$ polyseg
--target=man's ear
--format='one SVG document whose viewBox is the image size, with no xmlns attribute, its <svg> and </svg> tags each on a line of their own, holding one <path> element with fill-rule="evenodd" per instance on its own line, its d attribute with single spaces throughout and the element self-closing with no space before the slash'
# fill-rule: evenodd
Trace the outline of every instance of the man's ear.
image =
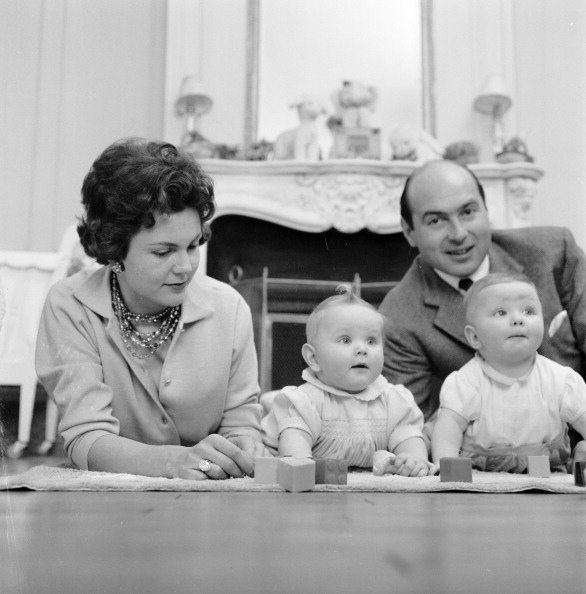
<svg viewBox="0 0 586 594">
<path fill-rule="evenodd" d="M 310 343 L 305 343 L 302 347 L 302 355 L 306 363 L 310 369 L 314 372 L 319 372 L 320 368 L 314 347 Z"/>
<path fill-rule="evenodd" d="M 476 332 L 474 326 L 467 324 L 464 329 L 465 336 L 470 346 L 476 350 L 480 349 L 481 343 Z"/>
<path fill-rule="evenodd" d="M 415 242 L 412 237 L 413 230 L 407 223 L 404 218 L 401 218 L 401 226 L 402 232 L 407 241 L 412 248 L 417 248 L 417 244 Z"/>
</svg>

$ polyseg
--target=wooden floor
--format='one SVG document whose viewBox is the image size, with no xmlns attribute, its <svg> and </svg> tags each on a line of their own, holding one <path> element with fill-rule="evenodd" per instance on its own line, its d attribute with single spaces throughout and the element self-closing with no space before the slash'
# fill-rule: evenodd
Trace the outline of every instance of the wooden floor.
<svg viewBox="0 0 586 594">
<path fill-rule="evenodd" d="M 17 491 L 0 492 L 0 520 L 2 524 L 0 592 L 138 592 L 142 593 L 225 592 L 471 592 L 525 592 L 586 593 L 586 492 L 582 495 L 561 495 L 531 492 L 516 494 L 444 493 L 291 493 L 43 492 Z M 10 461 L 5 469 L 18 472 L 40 459 Z M 61 463 L 61 459 L 41 459 L 45 463 Z"/>
</svg>

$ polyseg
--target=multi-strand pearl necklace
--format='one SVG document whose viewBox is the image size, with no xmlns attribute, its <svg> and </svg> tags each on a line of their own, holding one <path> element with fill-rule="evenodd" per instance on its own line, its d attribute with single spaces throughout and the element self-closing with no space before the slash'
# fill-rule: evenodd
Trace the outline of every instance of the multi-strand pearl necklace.
<svg viewBox="0 0 586 594">
<path fill-rule="evenodd" d="M 122 339 L 126 348 L 132 356 L 141 359 L 146 359 L 150 357 L 164 344 L 172 337 L 178 324 L 181 311 L 181 306 L 168 307 L 161 312 L 154 314 L 136 314 L 129 311 L 121 295 L 116 273 L 111 272 L 111 292 L 112 306 L 119 324 Z M 134 322 L 150 324 L 159 324 L 158 328 L 152 332 L 144 333 L 137 330 L 134 326 Z"/>
</svg>

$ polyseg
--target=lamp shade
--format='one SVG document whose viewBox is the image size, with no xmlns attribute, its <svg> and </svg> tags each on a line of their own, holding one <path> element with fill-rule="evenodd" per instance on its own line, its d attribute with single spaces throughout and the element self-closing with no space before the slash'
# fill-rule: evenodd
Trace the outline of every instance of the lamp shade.
<svg viewBox="0 0 586 594">
<path fill-rule="evenodd" d="M 487 78 L 479 94 L 474 101 L 474 109 L 479 112 L 490 114 L 503 114 L 512 106 L 512 100 L 507 91 L 505 82 L 503 77 L 499 75 L 492 75 Z"/>
<path fill-rule="evenodd" d="M 179 95 L 176 104 L 176 108 L 179 115 L 192 114 L 198 117 L 207 113 L 211 110 L 213 103 L 212 99 L 202 91 L 201 86 L 195 77 L 191 76 L 187 76 L 183 78 Z"/>
</svg>

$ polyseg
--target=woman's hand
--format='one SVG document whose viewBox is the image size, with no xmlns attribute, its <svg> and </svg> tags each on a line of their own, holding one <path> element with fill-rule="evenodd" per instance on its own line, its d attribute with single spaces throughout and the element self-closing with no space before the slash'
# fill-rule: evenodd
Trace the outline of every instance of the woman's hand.
<svg viewBox="0 0 586 594">
<path fill-rule="evenodd" d="M 272 457 L 272 455 L 262 442 L 255 439 L 249 436 L 237 436 L 228 438 L 229 441 L 236 445 L 251 457 L 253 461 L 257 457 Z"/>
<path fill-rule="evenodd" d="M 212 479 L 225 479 L 231 477 L 239 478 L 248 475 L 253 475 L 254 467 L 255 445 L 247 441 L 255 442 L 252 438 L 240 437 L 229 440 L 217 434 L 211 434 L 192 447 L 186 449 L 184 456 L 179 460 L 176 476 L 193 480 Z M 202 461 L 209 461 L 209 469 L 205 469 L 205 462 L 201 465 Z M 247 449 L 242 448 L 240 444 L 244 445 Z"/>
</svg>

